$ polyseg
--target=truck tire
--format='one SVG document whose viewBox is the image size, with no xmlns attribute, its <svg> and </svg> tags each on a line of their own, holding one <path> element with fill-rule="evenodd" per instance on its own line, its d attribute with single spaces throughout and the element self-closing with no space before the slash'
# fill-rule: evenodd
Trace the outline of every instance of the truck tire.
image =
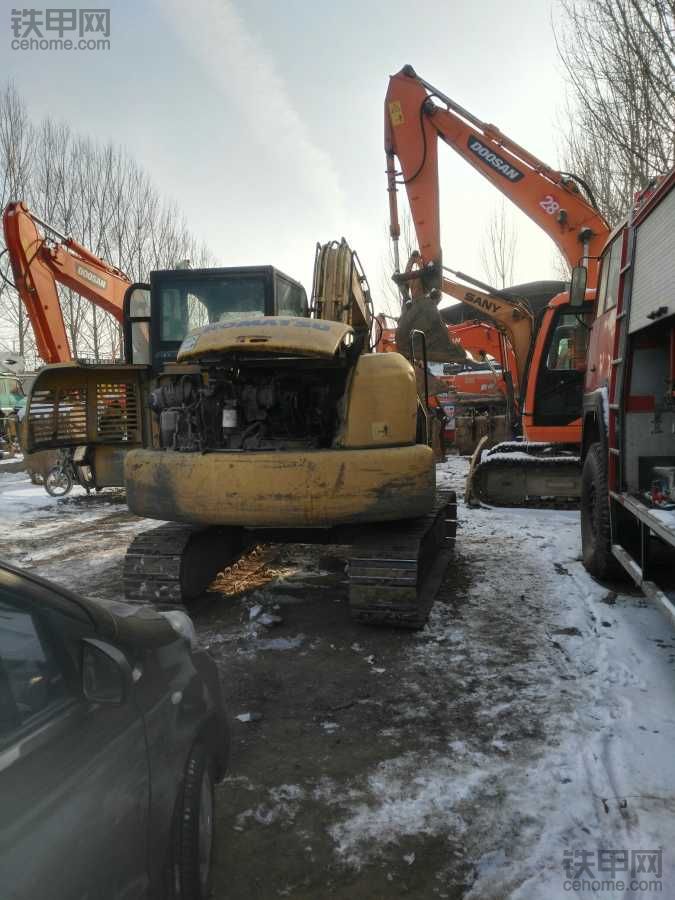
<svg viewBox="0 0 675 900">
<path fill-rule="evenodd" d="M 214 843 L 214 765 L 207 747 L 200 740 L 191 748 L 186 765 L 182 790 L 177 806 L 174 827 L 173 872 L 174 897 L 178 900 L 207 900 L 211 892 L 211 866 Z"/>
<path fill-rule="evenodd" d="M 590 574 L 599 579 L 615 578 L 619 573 L 619 567 L 611 552 L 611 538 L 608 481 L 606 457 L 601 443 L 597 442 L 590 446 L 583 465 L 581 481 L 581 531 L 583 564 Z"/>
</svg>

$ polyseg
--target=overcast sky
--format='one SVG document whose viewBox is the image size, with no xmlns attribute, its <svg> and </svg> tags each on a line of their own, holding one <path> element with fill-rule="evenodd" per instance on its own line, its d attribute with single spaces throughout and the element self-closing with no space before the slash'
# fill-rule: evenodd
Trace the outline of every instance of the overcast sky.
<svg viewBox="0 0 675 900">
<path fill-rule="evenodd" d="M 342 0 L 338 3 L 303 0 L 165 0 L 112 3 L 110 51 L 12 51 L 9 11 L 18 4 L 2 0 L 2 77 L 14 80 L 35 119 L 47 113 L 94 137 L 121 143 L 148 169 L 161 191 L 184 210 L 192 230 L 206 241 L 222 265 L 273 264 L 304 282 L 309 292 L 315 243 L 344 235 L 359 252 L 379 310 L 387 252 L 387 201 L 383 139 L 383 104 L 388 77 L 410 62 L 422 76 L 484 120 L 490 121 L 546 162 L 558 166 L 560 138 L 557 122 L 564 98 L 564 84 L 551 24 L 556 0 Z M 440 145 L 441 219 L 445 264 L 481 276 L 480 242 L 501 195 L 446 146 Z M 516 210 L 519 240 L 515 281 L 555 277 L 553 244 Z"/>
</svg>

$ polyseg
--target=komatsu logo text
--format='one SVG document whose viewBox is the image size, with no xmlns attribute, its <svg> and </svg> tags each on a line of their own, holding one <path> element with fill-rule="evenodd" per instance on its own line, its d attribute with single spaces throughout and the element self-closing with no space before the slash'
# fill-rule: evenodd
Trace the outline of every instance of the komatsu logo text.
<svg viewBox="0 0 675 900">
<path fill-rule="evenodd" d="M 80 265 L 79 264 L 76 268 L 77 275 L 90 283 L 103 290 L 107 287 L 107 281 L 93 272 Z"/>
<path fill-rule="evenodd" d="M 507 179 L 512 182 L 516 182 L 523 178 L 523 173 L 496 154 L 488 147 L 475 137 L 471 136 L 468 141 L 468 146 L 471 151 Z"/>
</svg>

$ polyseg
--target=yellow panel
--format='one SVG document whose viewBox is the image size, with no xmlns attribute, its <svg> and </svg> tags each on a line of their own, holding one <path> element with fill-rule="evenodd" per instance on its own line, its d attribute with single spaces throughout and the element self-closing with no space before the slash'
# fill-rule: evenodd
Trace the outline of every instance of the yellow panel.
<svg viewBox="0 0 675 900">
<path fill-rule="evenodd" d="M 400 101 L 390 101 L 389 106 L 390 120 L 393 127 L 395 127 L 404 124 L 405 120 Z"/>
<path fill-rule="evenodd" d="M 247 350 L 259 353 L 285 353 L 330 358 L 336 354 L 345 336 L 354 332 L 351 327 L 342 323 L 298 317 L 273 317 L 262 316 L 253 318 L 214 323 L 195 330 L 185 338 L 178 352 L 178 361 L 197 358 L 207 353 L 222 353 Z"/>
<path fill-rule="evenodd" d="M 365 354 L 360 357 L 351 378 L 348 390 L 347 411 L 343 428 L 336 441 L 336 446 L 349 447 L 393 446 L 415 443 L 417 408 L 417 391 L 414 370 L 408 361 L 399 353 Z"/>
<path fill-rule="evenodd" d="M 125 477 L 129 510 L 140 516 L 200 525 L 239 525 L 251 527 L 327 527 L 338 524 L 397 520 L 423 515 L 432 508 L 435 489 L 435 470 L 431 448 L 424 445 L 371 450 L 320 450 L 301 452 L 180 453 L 173 451 L 134 450 L 128 453 L 125 462 Z"/>
</svg>

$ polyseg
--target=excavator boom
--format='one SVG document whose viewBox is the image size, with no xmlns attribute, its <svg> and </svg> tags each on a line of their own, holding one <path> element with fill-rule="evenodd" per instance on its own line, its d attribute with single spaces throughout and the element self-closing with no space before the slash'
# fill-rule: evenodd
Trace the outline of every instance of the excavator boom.
<svg viewBox="0 0 675 900">
<path fill-rule="evenodd" d="M 496 127 L 480 120 L 415 73 L 411 66 L 406 66 L 390 79 L 385 104 L 385 138 L 390 206 L 390 233 L 395 242 L 399 235 L 396 194 L 398 186 L 405 185 L 426 273 L 425 287 L 442 289 L 442 259 L 440 232 L 437 147 L 439 137 L 507 197 L 550 236 L 572 267 L 588 256 L 589 286 L 595 287 L 597 276 L 597 258 L 610 230 L 603 217 L 581 193 L 575 179 L 551 168 L 504 134 Z M 396 171 L 395 158 L 399 161 L 400 171 Z"/>
<path fill-rule="evenodd" d="M 59 232 L 30 212 L 23 202 L 8 204 L 3 215 L 3 228 L 16 288 L 25 307 L 34 331 L 39 356 L 47 363 L 70 362 L 72 358 L 57 289 L 57 282 L 79 294 L 115 317 L 120 323 L 123 319 L 123 305 L 124 295 L 131 282 L 120 270 L 110 265 L 71 238 Z M 53 237 L 48 238 L 40 234 L 38 225 Z"/>
</svg>

